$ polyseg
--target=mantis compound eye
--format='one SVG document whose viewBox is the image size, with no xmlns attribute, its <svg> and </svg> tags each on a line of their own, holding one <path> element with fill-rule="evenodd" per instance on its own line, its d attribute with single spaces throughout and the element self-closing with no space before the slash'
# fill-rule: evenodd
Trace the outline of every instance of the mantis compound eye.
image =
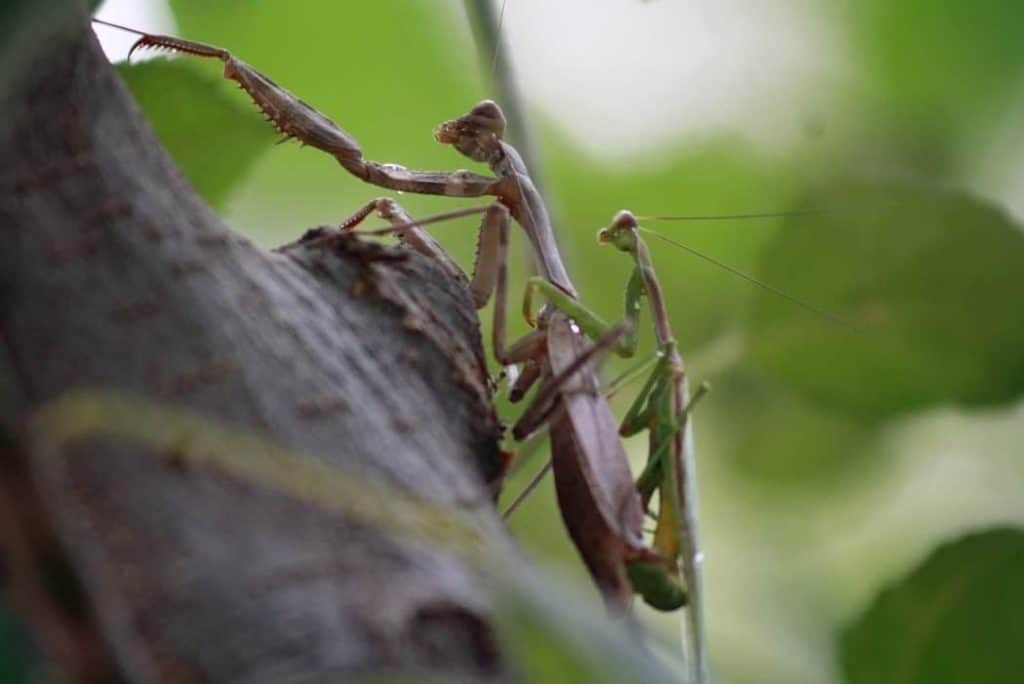
<svg viewBox="0 0 1024 684">
<path fill-rule="evenodd" d="M 638 226 L 635 216 L 628 210 L 623 209 L 617 212 L 612 222 L 612 228 L 617 229 L 634 229 Z"/>
<path fill-rule="evenodd" d="M 504 136 L 507 122 L 502 110 L 496 103 L 491 100 L 483 100 L 475 105 L 466 116 L 461 118 L 465 120 L 471 121 L 482 130 L 486 130 L 500 139 Z"/>
</svg>

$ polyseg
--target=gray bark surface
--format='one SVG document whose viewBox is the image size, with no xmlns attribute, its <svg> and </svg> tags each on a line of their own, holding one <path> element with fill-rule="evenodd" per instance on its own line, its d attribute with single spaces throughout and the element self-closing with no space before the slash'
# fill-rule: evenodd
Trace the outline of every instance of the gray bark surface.
<svg viewBox="0 0 1024 684">
<path fill-rule="evenodd" d="M 43 652 L 80 680 L 279 682 L 377 672 L 428 673 L 484 681 L 508 677 L 491 628 L 488 596 L 470 570 L 437 545 L 405 541 L 229 473 L 184 466 L 164 454 L 108 437 L 77 445 L 61 458 L 42 460 L 15 437 L 33 410 L 73 388 L 114 388 L 190 411 L 318 457 L 364 478 L 465 512 L 489 525 L 496 518 L 486 483 L 500 475 L 499 424 L 492 407 L 476 317 L 466 290 L 426 259 L 407 250 L 344 240 L 325 247 L 299 241 L 274 252 L 264 252 L 224 225 L 196 195 L 155 139 L 82 20 L 73 30 L 50 36 L 7 101 L 0 128 L 0 381 L 5 383 L 4 443 L 0 448 L 0 530 L 11 593 Z M 69 598 L 38 578 L 53 564 L 70 569 L 80 591 Z"/>
</svg>

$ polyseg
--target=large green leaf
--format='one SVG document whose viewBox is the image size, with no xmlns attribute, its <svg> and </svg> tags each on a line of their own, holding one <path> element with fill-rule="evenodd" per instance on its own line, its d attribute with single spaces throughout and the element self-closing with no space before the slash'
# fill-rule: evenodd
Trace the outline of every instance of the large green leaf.
<svg viewBox="0 0 1024 684">
<path fill-rule="evenodd" d="M 209 203 L 215 207 L 221 205 L 259 156 L 272 144 L 274 137 L 273 129 L 262 121 L 254 108 L 249 106 L 240 94 L 231 93 L 227 84 L 215 75 L 184 59 L 172 61 L 159 59 L 135 64 L 120 64 L 118 69 L 164 145 L 170 152 L 186 176 Z"/>
<path fill-rule="evenodd" d="M 484 97 L 468 25 L 455 23 L 460 7 L 432 2 L 335 2 L 331 0 L 305 0 L 300 3 L 262 2 L 207 2 L 199 0 L 175 0 L 171 4 L 182 36 L 223 46 L 334 120 L 357 140 L 368 159 L 419 168 L 484 170 L 433 138 L 432 130 L 439 122 L 465 113 L 475 101 Z M 231 218 L 241 226 L 259 226 L 254 238 L 275 245 L 300 233 L 306 226 L 339 221 L 370 199 L 387 192 L 361 182 L 343 170 L 330 155 L 292 143 L 273 148 L 249 179 Z M 473 253 L 475 240 L 470 227 L 440 226 L 435 232 L 454 256 L 467 264 Z M 450 198 L 418 196 L 410 193 L 400 199 L 412 215 L 424 215 L 466 206 L 467 202 Z"/>
<path fill-rule="evenodd" d="M 875 426 L 852 419 L 848 414 L 830 411 L 757 374 L 738 370 L 715 380 L 713 397 L 694 416 L 699 425 L 713 428 L 721 454 L 715 457 L 727 459 L 739 475 L 755 484 L 786 491 L 787 495 L 797 494 L 826 497 L 835 495 L 837 491 L 849 491 L 853 484 L 875 474 L 881 452 Z"/>
<path fill-rule="evenodd" d="M 1024 233 L 999 209 L 961 193 L 901 187 L 870 188 L 847 185 L 819 195 L 827 206 L 856 208 L 808 220 L 792 218 L 766 248 L 759 276 L 784 290 L 805 297 L 839 315 L 845 323 L 819 319 L 777 297 L 757 296 L 749 331 L 749 353 L 756 364 L 808 396 L 863 417 L 881 418 L 938 404 L 983 405 L 1010 401 L 1020 396 L 1024 385 L 1024 318 L 1018 314 L 1024 286 Z"/>
<path fill-rule="evenodd" d="M 1007 528 L 973 534 L 940 547 L 904 580 L 881 592 L 866 613 L 844 632 L 841 643 L 842 666 L 847 681 L 852 684 L 921 683 L 933 684 L 969 682 L 979 684 L 1019 681 L 1024 668 L 1024 581 L 1024 530 Z"/>
<path fill-rule="evenodd" d="M 943 152 L 980 134 L 997 121 L 1002 107 L 1017 97 L 1024 70 L 1024 52 L 1021 48 L 1020 28 L 1024 23 L 1024 5 L 1016 0 L 998 0 L 978 5 L 951 0 L 862 0 L 842 5 L 854 46 L 852 54 L 862 62 L 862 85 L 879 119 L 895 131 L 890 143 L 925 159 L 938 157 L 941 164 Z"/>
</svg>

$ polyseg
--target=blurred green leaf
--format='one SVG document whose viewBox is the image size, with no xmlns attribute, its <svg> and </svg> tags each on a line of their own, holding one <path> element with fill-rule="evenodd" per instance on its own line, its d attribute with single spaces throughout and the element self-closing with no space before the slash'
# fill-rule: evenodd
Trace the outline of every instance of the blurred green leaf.
<svg viewBox="0 0 1024 684">
<path fill-rule="evenodd" d="M 1007 402 L 1020 396 L 1024 385 L 1024 318 L 1017 314 L 1024 285 L 1024 233 L 1001 210 L 961 193 L 899 187 L 868 188 L 848 185 L 815 195 L 824 207 L 856 207 L 806 221 L 798 217 L 788 221 L 764 252 L 759 276 L 785 291 L 806 298 L 840 316 L 846 324 L 823 320 L 777 297 L 757 295 L 749 329 L 748 344 L 752 362 L 808 397 L 862 417 L 879 419 L 940 404 L 983 405 Z"/>
<path fill-rule="evenodd" d="M 273 128 L 261 121 L 254 107 L 248 107 L 244 98 L 228 92 L 227 83 L 183 59 L 174 61 L 158 59 L 134 64 L 119 64 L 118 69 L 162 142 L 199 193 L 214 207 L 220 206 L 260 155 L 270 146 L 274 139 Z"/>
<path fill-rule="evenodd" d="M 1016 0 L 999 0 L 978 5 L 950 0 L 905 0 L 897 3 L 886 0 L 864 0 L 843 5 L 855 47 L 850 53 L 862 59 L 864 84 L 872 96 L 877 115 L 897 128 L 892 143 L 903 148 L 913 144 L 915 154 L 935 157 L 964 139 L 964 134 L 987 129 L 1007 103 L 1018 96 L 1024 69 L 1024 51 L 1020 38 L 1020 28 L 1024 23 L 1024 5 Z"/>
<path fill-rule="evenodd" d="M 890 682 L 939 684 L 943 682 L 1000 683 L 1017 681 L 1024 670 L 1024 582 L 1024 530 L 1005 527 L 973 534 L 940 547 L 905 579 L 880 593 L 866 613 L 844 632 L 841 642 L 842 666 L 847 682 L 878 684 Z"/>
<path fill-rule="evenodd" d="M 796 395 L 768 378 L 749 372 L 737 371 L 715 380 L 715 400 L 701 408 L 699 416 L 715 426 L 715 431 L 724 441 L 721 455 L 729 460 L 738 473 L 756 484 L 784 488 L 788 491 L 799 489 L 808 495 L 831 496 L 839 486 L 848 491 L 852 478 L 860 479 L 870 472 L 869 463 L 881 456 L 876 444 L 877 434 L 872 425 L 852 419 L 848 415 L 829 411 Z"/>
<path fill-rule="evenodd" d="M 457 23 L 459 7 L 428 2 L 336 2 L 332 0 L 304 0 L 300 3 L 258 2 L 207 2 L 200 0 L 175 0 L 171 4 L 182 36 L 223 46 L 338 123 L 358 141 L 368 159 L 420 168 L 485 170 L 433 139 L 432 130 L 439 122 L 465 113 L 483 92 L 468 25 Z M 252 236 L 264 244 L 277 244 L 310 225 L 338 222 L 372 197 L 387 193 L 351 177 L 330 155 L 292 143 L 274 148 L 249 178 L 232 220 L 241 225 L 260 223 L 265 233 Z M 459 262 L 468 264 L 474 251 L 473 219 L 438 227 L 434 232 Z M 451 198 L 418 196 L 407 192 L 400 201 L 413 216 L 436 213 L 468 204 Z"/>
</svg>

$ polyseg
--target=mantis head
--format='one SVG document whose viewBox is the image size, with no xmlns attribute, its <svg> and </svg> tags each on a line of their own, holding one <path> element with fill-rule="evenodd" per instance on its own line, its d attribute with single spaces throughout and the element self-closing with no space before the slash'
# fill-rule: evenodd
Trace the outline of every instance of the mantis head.
<svg viewBox="0 0 1024 684">
<path fill-rule="evenodd" d="M 483 100 L 475 105 L 468 113 L 457 119 L 446 121 L 438 125 L 434 131 L 434 136 L 437 141 L 446 144 L 451 144 L 462 153 L 475 161 L 487 163 L 496 158 L 500 150 L 500 143 L 506 127 L 506 119 L 500 107 L 491 100 Z"/>
<path fill-rule="evenodd" d="M 600 244 L 611 244 L 621 251 L 633 253 L 637 250 L 638 232 L 638 225 L 635 217 L 629 210 L 621 210 L 615 216 L 610 226 L 602 228 L 598 231 L 597 238 Z"/>
</svg>

